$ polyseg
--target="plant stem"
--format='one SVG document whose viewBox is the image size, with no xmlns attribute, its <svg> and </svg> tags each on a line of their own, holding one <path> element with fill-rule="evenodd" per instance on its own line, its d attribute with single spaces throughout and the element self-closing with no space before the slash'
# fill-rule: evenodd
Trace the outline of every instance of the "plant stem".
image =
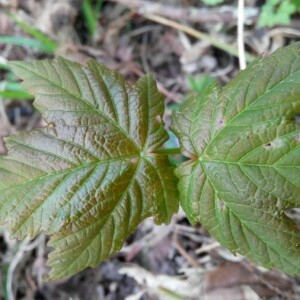
<svg viewBox="0 0 300 300">
<path fill-rule="evenodd" d="M 167 148 L 163 149 L 160 149 L 153 151 L 153 153 L 158 154 L 172 155 L 173 154 L 181 154 L 181 149 L 179 148 Z"/>
<path fill-rule="evenodd" d="M 245 69 L 246 67 L 245 47 L 244 42 L 244 0 L 238 0 L 238 22 L 237 26 L 238 36 L 238 45 L 239 61 L 239 65 L 241 70 Z"/>
</svg>

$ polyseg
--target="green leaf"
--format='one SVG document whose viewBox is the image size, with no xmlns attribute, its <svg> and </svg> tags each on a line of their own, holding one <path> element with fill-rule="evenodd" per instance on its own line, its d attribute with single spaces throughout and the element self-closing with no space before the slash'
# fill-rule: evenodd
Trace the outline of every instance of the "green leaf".
<svg viewBox="0 0 300 300">
<path fill-rule="evenodd" d="M 300 124 L 295 121 L 295 117 L 300 113 L 300 43 L 297 43 L 277 51 L 268 58 L 258 60 L 250 65 L 224 88 L 211 88 L 200 98 L 190 98 L 173 117 L 173 129 L 180 139 L 182 151 L 191 159 L 177 168 L 176 173 L 180 180 L 179 187 L 182 206 L 192 223 L 200 222 L 226 247 L 234 253 L 238 252 L 266 267 L 275 267 L 293 275 L 300 275 L 300 233 L 298 227 L 286 214 L 286 210 L 300 206 Z"/>
<path fill-rule="evenodd" d="M 188 79 L 188 85 L 191 90 L 198 93 L 199 94 L 203 92 L 206 88 L 212 84 L 215 84 L 217 81 L 212 77 L 208 75 L 198 75 L 194 76 L 190 75 L 187 79 Z"/>
<path fill-rule="evenodd" d="M 291 0 L 282 1 L 280 0 L 269 0 L 263 5 L 261 13 L 258 20 L 258 25 L 264 27 L 264 26 L 269 27 L 271 27 L 278 24 L 289 25 L 291 22 L 291 16 L 298 11 L 299 11 L 299 6 Z"/>
<path fill-rule="evenodd" d="M 91 37 L 95 34 L 97 27 L 98 17 L 99 19 L 101 9 L 103 5 L 103 0 L 101 0 L 97 1 L 95 5 L 92 4 L 91 0 L 84 0 L 82 3 L 82 11 L 84 19 L 86 23 L 87 28 Z"/>
<path fill-rule="evenodd" d="M 168 223 L 171 217 L 178 209 L 176 178 L 166 155 L 154 153 L 168 138 L 162 122 L 164 107 L 163 96 L 158 92 L 154 79 L 149 75 L 143 77 L 133 86 L 128 86 L 121 75 L 91 61 L 86 67 L 61 58 L 54 60 L 12 63 L 12 68 L 24 81 L 25 88 L 36 97 L 35 104 L 36 108 L 41 111 L 47 124 L 45 128 L 17 134 L 5 139 L 9 154 L 0 159 L 0 223 L 7 222 L 14 237 L 23 238 L 28 235 L 33 238 L 42 230 L 51 236 L 49 245 L 56 249 L 49 256 L 49 263 L 52 268 L 50 275 L 51 279 L 69 276 L 89 266 L 93 267 L 120 249 L 126 239 L 136 228 L 141 221 L 150 216 L 154 216 L 157 223 Z"/>
<path fill-rule="evenodd" d="M 213 6 L 219 4 L 223 3 L 225 1 L 223 0 L 202 0 L 202 1 L 204 4 Z"/>
</svg>

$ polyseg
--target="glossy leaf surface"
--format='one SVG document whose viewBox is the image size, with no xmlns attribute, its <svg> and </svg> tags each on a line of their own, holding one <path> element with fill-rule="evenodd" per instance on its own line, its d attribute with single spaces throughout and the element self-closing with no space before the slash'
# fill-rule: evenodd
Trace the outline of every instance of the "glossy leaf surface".
<svg viewBox="0 0 300 300">
<path fill-rule="evenodd" d="M 51 235 L 49 245 L 55 248 L 49 257 L 49 263 L 52 268 L 50 278 L 60 278 L 72 275 L 89 266 L 94 266 L 120 249 L 126 239 L 145 217 L 154 216 L 158 223 L 168 223 L 171 217 L 178 209 L 176 178 L 166 156 L 154 153 L 168 138 L 162 122 L 164 107 L 163 96 L 158 92 L 154 79 L 149 75 L 143 77 L 133 86 L 129 86 L 121 75 L 91 61 L 86 67 L 64 59 L 30 62 L 14 62 L 12 66 L 17 75 L 23 79 L 25 88 L 35 96 L 35 106 L 42 114 L 47 124 L 45 128 L 17 134 L 5 139 L 9 154 L 0 159 L 0 223 L 7 222 L 13 235 L 21 239 L 28 235 L 33 238 L 42 230 Z"/>
<path fill-rule="evenodd" d="M 233 252 L 238 252 L 266 267 L 275 267 L 294 275 L 300 275 L 300 232 L 295 223 L 286 215 L 286 211 L 292 208 L 300 207 L 300 125 L 296 120 L 300 112 L 300 43 L 295 44 L 277 51 L 268 58 L 258 60 L 250 65 L 224 88 L 210 88 L 201 97 L 189 99 L 173 117 L 173 129 L 180 139 L 182 151 L 191 159 L 179 167 L 176 172 L 180 180 L 179 187 L 182 206 L 191 222 L 201 222 L 222 244 Z"/>
</svg>

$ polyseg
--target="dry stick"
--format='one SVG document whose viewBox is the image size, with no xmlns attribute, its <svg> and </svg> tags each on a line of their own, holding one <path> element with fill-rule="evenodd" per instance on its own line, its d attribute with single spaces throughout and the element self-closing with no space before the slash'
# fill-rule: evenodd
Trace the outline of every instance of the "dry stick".
<svg viewBox="0 0 300 300">
<path fill-rule="evenodd" d="M 3 123 L 5 127 L 5 128 L 9 128 L 11 127 L 10 122 L 6 113 L 5 109 L 4 100 L 3 102 L 3 97 L 0 96 L 0 120 L 1 118 Z M 0 91 L 3 91 L 6 83 L 2 81 L 1 83 L 0 81 Z"/>
<path fill-rule="evenodd" d="M 244 0 L 238 0 L 238 21 L 237 25 L 238 37 L 237 36 L 238 41 L 238 45 L 239 61 L 239 65 L 241 70 L 245 69 L 246 67 L 245 49 L 244 38 Z"/>
<path fill-rule="evenodd" d="M 179 233 L 175 230 L 173 234 L 173 244 L 176 249 L 180 254 L 182 256 L 183 256 L 192 267 L 197 269 L 200 267 L 199 264 L 196 259 L 195 259 L 187 253 L 187 252 L 181 245 L 179 241 L 178 234 Z"/>
<path fill-rule="evenodd" d="M 18 251 L 16 253 L 11 263 L 10 263 L 8 268 L 6 282 L 5 287 L 7 295 L 8 300 L 14 300 L 13 285 L 13 275 L 15 270 L 17 266 L 23 258 L 26 246 L 29 244 L 29 240 L 27 237 L 26 239 L 21 242 L 20 242 Z"/>
<path fill-rule="evenodd" d="M 272 37 L 276 35 L 280 35 L 290 37 L 300 37 L 300 30 L 294 29 L 295 28 L 282 27 L 278 27 L 274 29 L 273 29 L 268 32 L 268 35 Z"/>
<path fill-rule="evenodd" d="M 153 14 L 162 16 L 182 21 L 187 21 L 197 23 L 204 23 L 204 24 L 213 22 L 216 23 L 235 23 L 237 13 L 235 7 L 225 6 L 219 8 L 215 8 L 179 7 L 172 6 L 145 0 L 110 0 L 110 1 L 129 7 L 134 10 L 141 14 Z M 254 17 L 257 15 L 258 11 L 249 11 L 248 18 Z"/>
<path fill-rule="evenodd" d="M 152 3 L 148 1 L 132 0 L 131 1 L 125 0 L 110 0 L 110 1 L 118 3 L 136 10 L 142 15 L 146 18 L 158 23 L 168 26 L 186 33 L 190 35 L 199 39 L 204 40 L 208 42 L 212 45 L 234 56 L 239 57 L 239 53 L 236 48 L 223 42 L 221 42 L 217 39 L 209 35 L 194 29 L 190 27 L 171 20 L 167 18 L 160 16 L 169 10 L 174 11 L 174 7 L 169 7 L 163 6 L 163 7 L 159 4 Z M 252 55 L 249 53 L 245 53 L 245 57 L 246 61 L 250 62 L 256 59 L 256 56 Z M 201 14 L 198 10 L 198 14 L 201 15 Z M 151 13 L 147 12 L 151 11 Z"/>
<path fill-rule="evenodd" d="M 234 47 L 218 40 L 215 38 L 209 35 L 194 29 L 190 27 L 171 20 L 165 18 L 160 16 L 149 14 L 145 14 L 144 17 L 155 22 L 165 25 L 184 32 L 194 37 L 208 42 L 215 47 L 220 49 L 234 56 L 239 57 L 239 55 L 238 50 Z M 256 59 L 256 56 L 253 55 L 249 53 L 245 53 L 245 55 L 246 61 L 250 62 Z"/>
</svg>

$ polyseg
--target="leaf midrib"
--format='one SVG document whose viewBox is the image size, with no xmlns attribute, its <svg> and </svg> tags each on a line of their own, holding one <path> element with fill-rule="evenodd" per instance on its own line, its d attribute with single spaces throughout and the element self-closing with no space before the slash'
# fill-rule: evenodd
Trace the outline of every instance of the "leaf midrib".
<svg viewBox="0 0 300 300">
<path fill-rule="evenodd" d="M 219 131 L 216 134 L 207 145 L 203 151 L 202 153 L 205 154 L 206 152 L 211 146 L 217 138 L 218 136 L 222 134 L 222 133 L 226 128 L 230 127 L 230 124 L 241 115 L 241 114 L 246 112 L 250 108 L 258 101 L 263 97 L 265 96 L 274 89 L 283 84 L 293 76 L 297 73 L 300 72 L 300 70 L 299 69 L 294 72 L 289 74 L 289 75 L 269 89 L 259 96 L 253 101 L 248 105 L 247 105 L 231 119 L 227 122 L 226 121 L 226 125 Z M 230 103 L 234 100 L 227 102 L 227 108 L 229 104 Z"/>
<path fill-rule="evenodd" d="M 74 94 L 69 91 L 63 87 L 58 85 L 52 81 L 24 66 L 17 63 L 15 63 L 18 67 L 22 68 L 38 77 L 39 77 L 48 82 L 57 88 L 60 89 L 71 96 L 91 107 L 91 110 L 94 111 L 100 115 L 116 128 L 128 139 L 139 152 L 142 151 L 142 150 L 127 132 L 115 122 L 105 114 L 92 105 L 89 101 Z"/>
<path fill-rule="evenodd" d="M 135 178 L 139 171 L 140 167 L 140 165 L 143 159 L 139 159 L 134 173 L 130 181 L 120 197 L 120 198 L 108 213 L 104 220 L 100 219 L 95 223 L 88 224 L 87 226 L 81 227 L 76 233 L 72 232 L 72 233 L 68 235 L 64 235 L 62 238 L 58 239 L 55 240 L 56 243 L 71 236 L 75 234 L 75 235 L 78 234 L 89 227 L 94 225 L 100 221 L 101 221 L 100 227 L 96 234 L 92 237 L 88 244 L 85 248 L 75 260 L 56 276 L 59 277 L 71 268 L 78 260 L 83 255 L 85 251 L 94 241 L 99 234 L 101 234 L 101 231 L 107 223 L 107 222 L 114 212 L 115 210 L 120 204 L 123 200 L 125 196 L 135 180 Z M 111 253 L 111 248 L 110 251 Z"/>
<path fill-rule="evenodd" d="M 267 245 L 267 249 L 270 248 L 274 251 L 281 257 L 282 257 L 288 261 L 294 266 L 295 266 L 284 254 L 280 252 L 280 253 L 268 242 L 264 240 L 255 233 L 254 233 L 252 229 L 248 227 L 246 223 L 255 223 L 255 222 L 244 220 L 242 219 L 237 215 L 232 207 L 230 207 L 230 202 L 226 201 L 225 201 L 228 208 L 236 217 L 242 225 L 246 227 L 249 231 L 251 231 L 253 235 L 254 235 L 261 241 Z M 204 170 L 208 180 L 210 181 L 215 192 L 217 193 L 218 189 L 214 186 L 214 184 L 212 180 L 206 171 L 205 167 L 203 166 L 201 162 L 200 162 Z M 240 248 L 235 251 L 240 252 Z M 278 229 L 274 229 L 273 227 L 269 227 L 275 230 L 279 230 Z M 260 225 L 260 223 L 256 223 L 256 224 Z M 266 225 L 265 225 L 263 226 L 268 226 Z M 274 263 L 271 264 L 274 265 Z"/>
<path fill-rule="evenodd" d="M 261 167 L 276 168 L 295 168 L 295 165 L 281 165 L 279 166 L 275 164 L 265 164 L 251 163 L 247 163 L 236 161 L 225 161 L 213 159 L 204 159 L 203 156 L 198 160 L 202 163 L 214 163 L 227 164 L 231 164 L 241 166 Z M 300 169 L 300 166 L 299 167 Z"/>
<path fill-rule="evenodd" d="M 31 182 L 38 181 L 45 179 L 49 177 L 64 173 L 65 172 L 73 172 L 73 171 L 82 169 L 88 167 L 95 166 L 116 161 L 124 160 L 128 160 L 132 158 L 137 158 L 139 162 L 141 156 L 134 154 L 136 155 L 124 156 L 122 157 L 109 159 L 86 164 L 84 164 L 74 167 L 62 169 L 55 172 L 49 173 L 45 175 L 36 177 L 36 178 L 29 180 L 20 182 L 16 184 L 14 184 L 7 186 L 3 189 L 0 189 L 1 192 L 9 189 L 13 187 L 21 186 L 25 184 L 27 184 Z M 8 157 L 7 160 L 11 160 Z"/>
</svg>

